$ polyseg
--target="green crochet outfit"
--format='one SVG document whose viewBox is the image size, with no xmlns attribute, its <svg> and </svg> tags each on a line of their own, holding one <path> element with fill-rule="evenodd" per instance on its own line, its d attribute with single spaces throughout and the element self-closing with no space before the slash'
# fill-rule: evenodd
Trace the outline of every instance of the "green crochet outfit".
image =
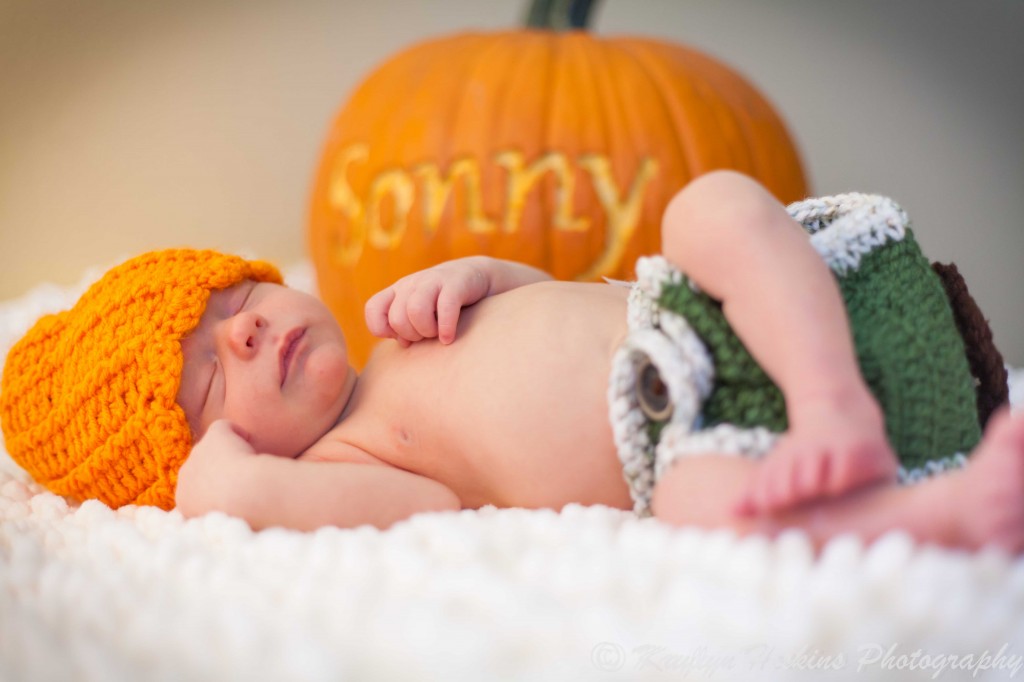
<svg viewBox="0 0 1024 682">
<path fill-rule="evenodd" d="M 909 472 L 932 471 L 962 464 L 963 457 L 980 439 L 974 382 L 946 294 L 907 225 L 906 214 L 888 198 L 853 194 L 805 201 L 787 208 L 808 231 L 814 246 L 833 270 L 847 309 L 862 373 L 885 413 L 888 436 L 900 460 L 905 478 L 915 478 Z M 609 396 L 617 443 L 638 512 L 648 514 L 650 493 L 661 474 L 680 455 L 720 451 L 752 455 L 763 454 L 788 425 L 783 394 L 751 356 L 725 319 L 719 305 L 660 257 L 637 263 L 640 279 L 631 293 L 631 334 L 617 356 Z M 672 404 L 659 414 L 659 401 Z"/>
</svg>

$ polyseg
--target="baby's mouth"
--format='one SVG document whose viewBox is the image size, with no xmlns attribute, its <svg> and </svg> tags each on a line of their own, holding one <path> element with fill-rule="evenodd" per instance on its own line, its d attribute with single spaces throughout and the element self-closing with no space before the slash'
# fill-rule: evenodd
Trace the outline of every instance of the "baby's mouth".
<svg viewBox="0 0 1024 682">
<path fill-rule="evenodd" d="M 279 353 L 280 373 L 280 383 L 282 387 L 287 378 L 292 360 L 297 353 L 300 341 L 304 336 L 305 328 L 298 328 L 289 332 L 285 336 L 282 342 Z"/>
</svg>

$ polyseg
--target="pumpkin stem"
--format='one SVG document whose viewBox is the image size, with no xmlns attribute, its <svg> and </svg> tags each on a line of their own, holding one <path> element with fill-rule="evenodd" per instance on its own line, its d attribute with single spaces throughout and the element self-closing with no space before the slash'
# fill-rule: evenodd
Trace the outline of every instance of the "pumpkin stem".
<svg viewBox="0 0 1024 682">
<path fill-rule="evenodd" d="M 596 0 L 531 0 L 525 23 L 528 28 L 544 29 L 559 31 L 587 28 Z"/>
</svg>

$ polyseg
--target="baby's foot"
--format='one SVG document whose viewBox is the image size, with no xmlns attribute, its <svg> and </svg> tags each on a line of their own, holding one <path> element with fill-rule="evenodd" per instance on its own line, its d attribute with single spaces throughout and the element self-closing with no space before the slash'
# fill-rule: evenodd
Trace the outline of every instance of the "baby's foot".
<svg viewBox="0 0 1024 682">
<path fill-rule="evenodd" d="M 881 410 L 872 399 L 857 399 L 854 404 L 838 405 L 823 401 L 798 406 L 791 415 L 791 426 L 764 460 L 736 509 L 741 514 L 775 513 L 801 504 L 828 497 L 836 497 L 868 484 L 895 480 L 898 464 L 895 454 L 887 441 Z"/>
<path fill-rule="evenodd" d="M 1008 409 L 992 417 L 984 437 L 957 482 L 958 514 L 955 520 L 958 533 L 955 544 L 976 549 L 988 545 L 999 547 L 1013 554 L 1024 553 L 1024 413 L 1010 417 Z"/>
</svg>

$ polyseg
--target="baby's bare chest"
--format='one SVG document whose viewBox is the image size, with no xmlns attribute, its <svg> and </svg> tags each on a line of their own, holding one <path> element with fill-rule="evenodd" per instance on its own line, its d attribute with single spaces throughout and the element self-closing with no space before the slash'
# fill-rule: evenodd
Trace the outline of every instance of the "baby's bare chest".
<svg viewBox="0 0 1024 682">
<path fill-rule="evenodd" d="M 385 462 L 439 480 L 455 490 L 467 507 L 486 503 L 522 506 L 557 506 L 558 501 L 576 501 L 582 491 L 575 486 L 606 487 L 621 481 L 608 422 L 606 391 L 611 358 L 626 332 L 625 291 L 606 285 L 548 283 L 524 288 L 488 299 L 463 312 L 456 341 L 448 346 L 426 341 L 405 349 L 387 346 L 379 351 L 365 373 L 361 408 L 368 414 L 384 415 L 364 437 L 378 441 L 371 446 Z"/>
</svg>

